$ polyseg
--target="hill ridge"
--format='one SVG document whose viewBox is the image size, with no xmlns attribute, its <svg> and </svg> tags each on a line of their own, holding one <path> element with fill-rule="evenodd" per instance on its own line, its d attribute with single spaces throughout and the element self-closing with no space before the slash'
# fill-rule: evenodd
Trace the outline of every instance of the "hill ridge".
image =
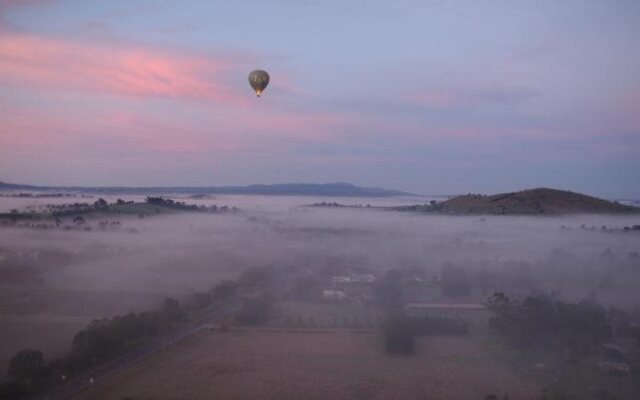
<svg viewBox="0 0 640 400">
<path fill-rule="evenodd" d="M 547 215 L 591 213 L 604 214 L 619 214 L 640 212 L 640 208 L 571 191 L 541 187 L 521 191 L 500 193 L 491 195 L 471 194 L 456 196 L 442 202 L 428 205 L 404 207 L 404 209 L 410 210 L 460 215 Z"/>
<path fill-rule="evenodd" d="M 0 180 L 0 190 L 47 191 L 57 191 L 83 193 L 112 194 L 164 194 L 169 193 L 192 194 L 228 194 L 267 195 L 304 195 L 327 196 L 362 197 L 377 197 L 410 196 L 414 194 L 398 190 L 369 187 L 361 187 L 353 184 L 341 182 L 331 183 L 290 183 L 268 184 L 254 184 L 242 186 L 149 186 L 145 187 L 125 186 L 43 186 L 7 183 Z"/>
</svg>

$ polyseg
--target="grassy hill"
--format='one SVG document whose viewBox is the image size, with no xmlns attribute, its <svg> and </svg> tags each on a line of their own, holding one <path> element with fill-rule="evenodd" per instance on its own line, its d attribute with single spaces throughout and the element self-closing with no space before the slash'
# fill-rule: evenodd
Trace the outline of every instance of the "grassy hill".
<svg viewBox="0 0 640 400">
<path fill-rule="evenodd" d="M 442 202 L 430 205 L 405 207 L 403 209 L 427 212 L 436 212 L 448 214 L 469 215 L 547 215 L 570 214 L 612 214 L 635 213 L 640 212 L 640 208 L 609 201 L 574 192 L 545 188 L 537 188 L 523 191 L 490 195 L 471 194 L 455 197 Z"/>
</svg>

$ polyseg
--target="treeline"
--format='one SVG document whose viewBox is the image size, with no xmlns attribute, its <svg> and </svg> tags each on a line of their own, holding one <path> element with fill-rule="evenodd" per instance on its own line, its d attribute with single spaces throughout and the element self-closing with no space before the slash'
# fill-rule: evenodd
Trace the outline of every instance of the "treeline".
<svg viewBox="0 0 640 400">
<path fill-rule="evenodd" d="M 84 202 L 78 202 L 66 204 L 50 204 L 46 206 L 46 211 L 40 212 L 33 210 L 26 212 L 21 212 L 15 208 L 9 213 L 0 213 L 0 225 L 6 225 L 17 222 L 19 220 L 38 220 L 49 219 L 52 217 L 57 218 L 56 225 L 60 225 L 58 222 L 60 218 L 75 216 L 82 219 L 81 215 L 89 215 L 96 212 L 118 214 L 129 214 L 138 211 L 144 216 L 144 211 L 149 211 L 147 206 L 160 207 L 167 209 L 171 209 L 184 211 L 219 212 L 234 212 L 239 210 L 235 207 L 213 205 L 209 206 L 190 204 L 166 198 L 160 197 L 149 196 L 142 202 L 127 201 L 119 199 L 112 203 L 100 198 L 91 204 Z M 155 214 L 160 213 L 160 209 L 156 207 Z"/>
<path fill-rule="evenodd" d="M 166 199 L 162 197 L 146 197 L 146 203 L 150 205 L 154 205 L 182 210 L 198 211 L 201 210 L 201 207 L 197 205 L 189 205 L 183 202 L 177 202 L 171 199 Z"/>
<path fill-rule="evenodd" d="M 499 292 L 491 296 L 487 303 L 488 308 L 493 312 L 493 316 L 489 319 L 489 327 L 508 337 L 516 345 L 525 348 L 542 348 L 577 353 L 587 353 L 613 338 L 614 329 L 620 333 L 630 332 L 630 325 L 629 318 L 622 310 L 612 309 L 607 309 L 593 301 L 586 300 L 578 303 L 569 303 L 558 300 L 546 295 L 530 296 L 521 301 L 513 299 L 503 293 Z"/>
<path fill-rule="evenodd" d="M 493 314 L 489 321 L 490 328 L 505 337 L 509 343 L 522 353 L 523 358 L 530 356 L 547 358 L 551 356 L 554 378 L 549 387 L 543 391 L 542 400 L 561 400 L 594 398 L 610 400 L 636 398 L 639 389 L 637 377 L 638 365 L 637 350 L 632 350 L 633 341 L 640 347 L 640 330 L 625 311 L 611 307 L 606 308 L 596 302 L 593 297 L 577 303 L 564 302 L 547 295 L 530 296 L 520 300 L 514 299 L 501 292 L 491 296 L 486 304 Z M 610 380 L 602 374 L 596 374 L 596 368 L 602 373 L 617 377 Z M 635 376 L 628 379 L 618 379 L 630 373 Z"/>
<path fill-rule="evenodd" d="M 354 204 L 348 205 L 336 202 L 317 202 L 310 205 L 313 207 L 322 207 L 343 208 L 371 208 L 371 204 L 362 205 L 364 204 Z"/>
<path fill-rule="evenodd" d="M 214 205 L 208 207 L 203 205 L 187 204 L 184 202 L 175 201 L 171 199 L 167 199 L 162 197 L 146 197 L 145 201 L 148 205 L 159 206 L 180 210 L 189 211 L 204 211 L 215 212 L 238 211 L 237 207 L 220 206 Z"/>
<path fill-rule="evenodd" d="M 14 399 L 38 392 L 50 383 L 50 378 L 54 376 L 72 376 L 116 357 L 144 341 L 169 330 L 176 324 L 184 320 L 185 312 L 179 302 L 172 298 L 166 298 L 160 310 L 137 313 L 132 312 L 123 316 L 93 320 L 89 325 L 74 336 L 70 351 L 65 357 L 46 362 L 41 351 L 32 349 L 22 350 L 11 358 L 7 374 L 13 380 L 0 386 L 0 399 Z"/>
<path fill-rule="evenodd" d="M 42 352 L 34 349 L 22 350 L 11 358 L 7 372 L 10 380 L 0 385 L 0 399 L 20 399 L 34 394 L 59 382 L 59 377 L 72 377 L 124 354 L 128 351 L 173 329 L 205 308 L 229 299 L 237 293 L 237 284 L 232 281 L 222 281 L 209 291 L 195 294 L 184 304 L 171 297 L 166 298 L 158 310 L 148 311 L 138 313 L 134 312 L 110 318 L 96 319 L 74 336 L 70 351 L 65 357 L 47 362 Z"/>
<path fill-rule="evenodd" d="M 185 320 L 186 313 L 178 301 L 172 298 L 166 298 L 160 310 L 137 313 L 133 312 L 123 316 L 94 320 L 84 329 L 76 334 L 72 342 L 71 352 L 62 360 L 62 369 L 71 373 L 78 372 L 95 366 L 125 352 L 145 340 L 156 336 L 160 333 L 168 331 L 176 324 Z"/>
</svg>

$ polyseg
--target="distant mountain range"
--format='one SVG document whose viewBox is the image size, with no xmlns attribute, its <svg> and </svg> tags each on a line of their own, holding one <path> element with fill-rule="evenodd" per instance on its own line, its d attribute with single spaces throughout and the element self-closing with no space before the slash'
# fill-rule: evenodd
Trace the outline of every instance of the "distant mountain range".
<svg viewBox="0 0 640 400">
<path fill-rule="evenodd" d="M 492 195 L 470 194 L 454 197 L 442 202 L 427 205 L 405 206 L 395 208 L 400 210 L 430 212 L 460 215 L 547 215 L 570 214 L 611 214 L 634 213 L 640 212 L 640 208 L 573 192 L 546 188 L 538 188 L 516 192 L 504 193 Z"/>
<path fill-rule="evenodd" d="M 235 194 L 258 195 L 299 195 L 353 197 L 376 197 L 409 196 L 413 194 L 401 191 L 377 188 L 361 187 L 346 183 L 311 184 L 307 183 L 290 183 L 266 185 L 258 184 L 243 186 L 207 186 L 203 187 L 193 186 L 114 187 L 88 187 L 66 186 L 38 186 L 0 182 L 0 191 L 58 192 L 105 194 L 135 194 L 139 195 L 180 194 Z"/>
</svg>

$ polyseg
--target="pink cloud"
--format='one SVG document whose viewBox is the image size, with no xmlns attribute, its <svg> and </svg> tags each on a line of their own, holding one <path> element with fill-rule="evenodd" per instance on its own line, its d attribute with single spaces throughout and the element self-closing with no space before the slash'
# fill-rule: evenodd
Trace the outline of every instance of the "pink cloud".
<svg viewBox="0 0 640 400">
<path fill-rule="evenodd" d="M 125 141 L 140 149 L 163 153 L 210 153 L 242 151 L 247 143 L 241 138 L 222 132 L 212 132 L 207 124 L 177 121 L 173 118 L 150 118 L 144 115 L 138 115 L 130 112 L 116 111 L 101 116 L 99 122 L 103 129 L 110 135 Z"/>
<path fill-rule="evenodd" d="M 346 117 L 322 113 L 282 113 L 275 111 L 261 113 L 257 116 L 240 108 L 228 115 L 218 116 L 203 112 L 196 113 L 187 118 L 181 112 L 173 113 L 153 107 L 130 112 L 124 108 L 63 113 L 58 109 L 20 106 L 2 102 L 0 112 L 0 150 L 6 150 L 6 159 L 14 158 L 12 153 L 18 150 L 26 151 L 34 155 L 42 153 L 55 153 L 66 159 L 82 154 L 110 155 L 120 158 L 126 154 L 134 154 L 153 159 L 163 159 L 168 163 L 183 161 L 197 155 L 211 156 L 225 154 L 237 154 L 245 152 L 276 153 L 286 153 L 292 151 L 291 147 L 304 142 L 326 142 L 334 139 L 341 129 L 351 123 Z"/>
<path fill-rule="evenodd" d="M 43 152 L 59 152 L 70 156 L 86 152 L 128 152 L 154 154 L 214 153 L 241 150 L 245 144 L 241 139 L 231 135 L 211 133 L 206 127 L 196 124 L 184 123 L 160 116 L 154 118 L 124 111 L 92 112 L 88 114 L 72 113 L 61 115 L 57 113 L 16 107 L 10 107 L 0 112 L 0 149 L 26 149 L 35 154 Z"/>
<path fill-rule="evenodd" d="M 9 85 L 17 85 L 41 89 L 65 90 L 102 93 L 127 96 L 161 97 L 181 99 L 214 101 L 241 104 L 246 97 L 229 84 L 229 74 L 234 64 L 229 60 L 165 52 L 156 49 L 132 46 L 118 46 L 106 43 L 91 44 L 65 39 L 55 39 L 23 34 L 10 33 L 0 36 L 0 82 Z"/>
</svg>

